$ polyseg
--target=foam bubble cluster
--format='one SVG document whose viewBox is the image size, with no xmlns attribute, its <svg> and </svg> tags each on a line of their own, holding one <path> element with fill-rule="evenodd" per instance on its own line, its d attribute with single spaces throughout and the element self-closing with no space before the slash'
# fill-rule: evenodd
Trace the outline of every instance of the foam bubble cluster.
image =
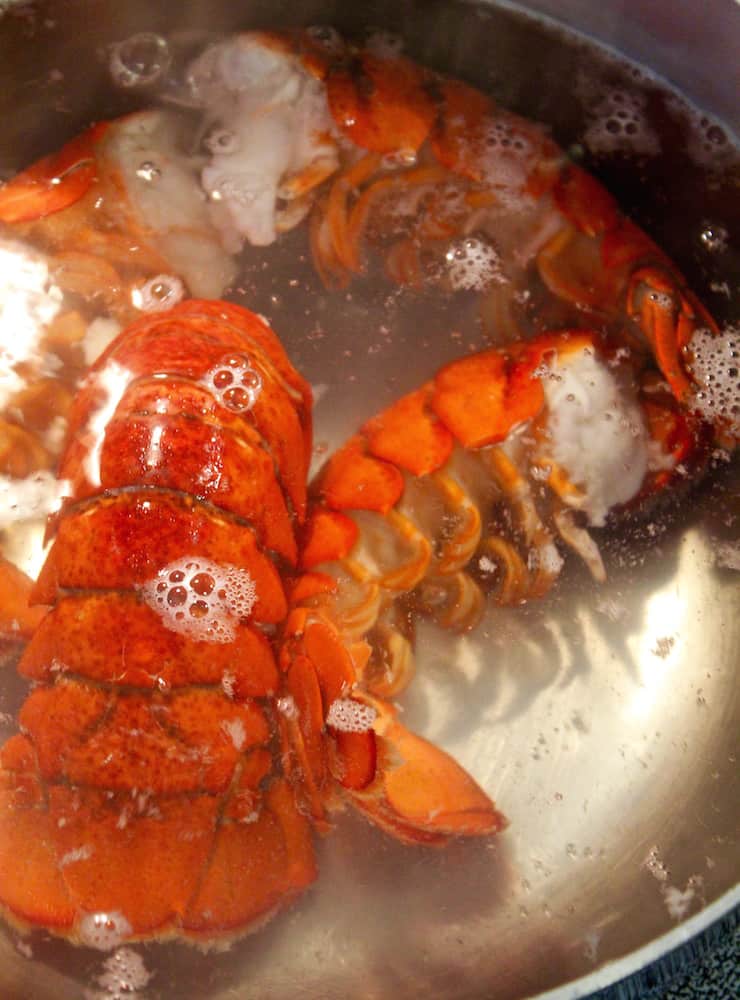
<svg viewBox="0 0 740 1000">
<path fill-rule="evenodd" d="M 237 620 L 249 616 L 257 599 L 254 581 L 247 571 L 228 564 L 221 565 L 200 557 L 184 557 L 161 568 L 155 577 L 141 586 L 139 590 L 145 602 L 160 615 L 166 628 L 199 641 L 218 643 L 232 642 L 235 637 Z"/>
<path fill-rule="evenodd" d="M 666 107 L 682 126 L 684 131 L 684 138 L 689 156 L 697 165 L 711 169 L 722 169 L 732 161 L 734 154 L 733 144 L 721 124 L 715 119 L 693 108 L 677 95 L 668 95 L 665 99 Z"/>
<path fill-rule="evenodd" d="M 133 997 L 147 986 L 153 974 L 148 971 L 142 957 L 131 948 L 119 948 L 103 962 L 103 970 L 96 978 L 98 989 L 85 990 L 85 1000 L 123 1000 Z"/>
<path fill-rule="evenodd" d="M 201 382 L 212 394 L 220 405 L 234 412 L 243 413 L 251 410 L 259 397 L 263 386 L 261 374 L 254 368 L 246 355 L 235 353 L 226 356 L 204 375 Z"/>
<path fill-rule="evenodd" d="M 144 284 L 133 289 L 131 295 L 132 305 L 143 312 L 160 312 L 170 309 L 184 298 L 186 294 L 185 287 L 180 278 L 174 275 L 160 274 L 149 280 Z"/>
<path fill-rule="evenodd" d="M 660 150 L 660 144 L 657 136 L 646 119 L 645 100 L 643 96 L 626 90 L 617 89 L 609 92 L 595 105 L 591 113 L 591 123 L 584 136 L 584 143 L 593 153 L 611 153 L 619 151 L 641 155 L 656 155 Z"/>
<path fill-rule="evenodd" d="M 124 915 L 118 911 L 87 913 L 79 922 L 77 929 L 80 940 L 84 945 L 102 950 L 109 950 L 118 946 L 132 934 L 132 927 Z"/>
<path fill-rule="evenodd" d="M 348 698 L 341 698 L 333 700 L 326 717 L 326 724 L 339 732 L 356 733 L 363 733 L 371 730 L 377 713 L 374 708 Z"/>
<path fill-rule="evenodd" d="M 497 250 L 488 242 L 475 236 L 454 241 L 446 252 L 446 271 L 453 289 L 482 292 L 492 284 L 505 282 L 501 267 L 501 259 Z"/>
<path fill-rule="evenodd" d="M 706 329 L 700 329 L 695 332 L 689 344 L 691 359 L 689 367 L 693 377 L 700 387 L 695 391 L 692 403 L 707 421 L 727 427 L 734 436 L 740 435 L 740 328 L 730 325 L 721 334 L 716 336 Z"/>
<path fill-rule="evenodd" d="M 501 197 L 502 191 L 521 192 L 525 186 L 531 169 L 532 162 L 538 152 L 533 141 L 523 130 L 523 126 L 511 121 L 504 117 L 496 117 L 489 121 L 480 139 L 481 144 L 479 165 L 489 185 L 498 189 Z"/>
</svg>

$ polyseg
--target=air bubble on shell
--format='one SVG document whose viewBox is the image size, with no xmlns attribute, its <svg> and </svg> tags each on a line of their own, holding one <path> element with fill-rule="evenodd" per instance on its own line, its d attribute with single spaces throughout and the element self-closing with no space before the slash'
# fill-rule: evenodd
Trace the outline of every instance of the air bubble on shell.
<svg viewBox="0 0 740 1000">
<path fill-rule="evenodd" d="M 483 291 L 493 284 L 505 283 L 505 279 L 501 267 L 501 259 L 497 250 L 489 243 L 477 237 L 469 237 L 452 242 L 445 255 L 447 275 L 454 290 Z"/>
<path fill-rule="evenodd" d="M 235 353 L 225 356 L 204 374 L 200 382 L 214 397 L 219 404 L 234 412 L 241 413 L 249 412 L 258 400 L 263 387 L 262 376 L 252 365 L 248 355 Z"/>
<path fill-rule="evenodd" d="M 113 81 L 119 86 L 127 89 L 142 86 L 149 86 L 162 78 L 170 67 L 171 57 L 167 41 L 161 36 L 151 32 L 143 32 L 134 35 L 123 41 L 113 45 L 110 52 L 109 68 Z"/>
<path fill-rule="evenodd" d="M 218 564 L 202 557 L 190 557 L 186 556 L 161 568 L 155 577 L 137 588 L 144 602 L 160 615 L 166 628 L 198 641 L 225 643 L 234 641 L 238 620 L 249 616 L 257 600 L 256 586 L 248 571 L 228 564 Z M 200 582 L 204 576 L 210 576 L 214 584 L 206 595 Z M 184 591 L 184 600 L 180 600 L 180 591 Z"/>
<path fill-rule="evenodd" d="M 294 720 L 298 718 L 299 713 L 297 705 L 293 697 L 289 695 L 277 699 L 276 705 L 279 712 L 287 718 L 287 719 Z"/>
<path fill-rule="evenodd" d="M 340 732 L 355 733 L 363 733 L 371 730 L 377 714 L 374 708 L 348 698 L 341 698 L 333 700 L 326 717 L 326 724 Z"/>
<path fill-rule="evenodd" d="M 173 275 L 161 274 L 152 278 L 142 285 L 134 288 L 131 293 L 132 305 L 143 312 L 156 312 L 165 311 L 173 307 L 184 298 L 186 294 L 185 287 L 181 279 Z"/>
<path fill-rule="evenodd" d="M 132 934 L 132 927 L 124 915 L 118 911 L 110 911 L 108 912 L 98 912 L 87 914 L 78 922 L 77 931 L 80 940 L 84 945 L 102 950 L 109 950 L 118 946 L 128 937 Z"/>
</svg>

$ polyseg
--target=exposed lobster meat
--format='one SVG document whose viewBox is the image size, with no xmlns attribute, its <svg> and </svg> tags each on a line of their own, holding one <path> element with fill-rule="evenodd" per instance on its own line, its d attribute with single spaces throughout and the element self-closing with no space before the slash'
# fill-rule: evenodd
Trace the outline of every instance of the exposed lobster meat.
<svg viewBox="0 0 740 1000">
<path fill-rule="evenodd" d="M 486 795 L 447 755 L 401 727 L 390 707 L 359 679 L 365 649 L 345 642 L 330 617 L 295 606 L 308 583 L 296 575 L 297 533 L 305 519 L 311 395 L 267 325 L 243 309 L 221 303 L 190 301 L 158 317 L 141 319 L 117 338 L 92 369 L 72 407 L 68 441 L 60 467 L 68 496 L 54 526 L 54 542 L 31 599 L 52 606 L 23 654 L 19 671 L 36 684 L 20 713 L 21 732 L 0 749 L 0 904 L 10 919 L 89 944 L 171 934 L 193 939 L 239 934 L 303 890 L 316 877 L 308 815 L 324 830 L 328 809 L 345 797 L 402 840 L 443 844 L 450 836 L 493 834 L 505 822 Z"/>
</svg>

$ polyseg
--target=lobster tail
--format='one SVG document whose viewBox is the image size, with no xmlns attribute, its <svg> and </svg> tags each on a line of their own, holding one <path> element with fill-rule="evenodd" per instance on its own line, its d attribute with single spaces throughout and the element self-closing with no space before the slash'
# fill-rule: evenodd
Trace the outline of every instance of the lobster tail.
<svg viewBox="0 0 740 1000">
<path fill-rule="evenodd" d="M 192 302 L 170 313 L 137 324 L 119 338 L 92 369 L 71 413 L 70 436 L 61 466 L 70 493 L 55 524 L 55 540 L 36 588 L 36 599 L 52 606 L 21 659 L 20 672 L 38 684 L 21 710 L 22 733 L 2 748 L 3 814 L 0 824 L 0 901 L 13 920 L 41 925 L 88 945 L 153 935 L 210 936 L 239 932 L 312 882 L 315 871 L 308 824 L 296 808 L 293 791 L 276 766 L 272 701 L 281 684 L 265 625 L 281 622 L 288 605 L 275 561 L 296 562 L 296 529 L 303 517 L 310 422 L 310 394 L 269 329 L 253 315 L 235 307 Z"/>
</svg>

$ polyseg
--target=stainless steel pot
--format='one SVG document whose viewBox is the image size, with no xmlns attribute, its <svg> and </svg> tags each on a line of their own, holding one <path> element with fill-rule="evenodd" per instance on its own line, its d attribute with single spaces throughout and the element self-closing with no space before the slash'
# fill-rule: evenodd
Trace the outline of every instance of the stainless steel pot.
<svg viewBox="0 0 740 1000">
<path fill-rule="evenodd" d="M 320 877 L 317 887 L 286 915 L 221 955 L 170 945 L 151 946 L 118 958 L 122 978 L 140 973 L 141 997 L 412 997 L 524 999 L 580 997 L 627 974 L 702 929 L 737 904 L 739 780 L 736 761 L 740 700 L 735 676 L 740 656 L 737 573 L 723 565 L 724 543 L 738 544 L 738 467 L 716 471 L 692 497 L 621 534 L 609 547 L 610 582 L 600 591 L 575 570 L 550 599 L 525 609 L 491 612 L 476 634 L 456 639 L 422 628 L 419 638 L 420 674 L 404 702 L 408 722 L 450 750 L 504 806 L 513 826 L 495 845 L 458 844 L 441 853 L 401 847 L 347 814 L 319 847 Z M 60 0 L 56 3 L 0 3 L 0 169 L 6 175 L 96 118 L 121 112 L 140 100 L 113 90 L 106 72 L 105 46 L 140 30 L 226 31 L 242 26 L 322 22 L 348 31 L 370 23 L 403 32 L 413 55 L 486 86 L 517 110 L 552 122 L 558 140 L 579 152 L 584 112 L 573 92 L 583 70 L 595 86 L 643 87 L 629 69 L 594 54 L 585 39 L 595 40 L 655 71 L 723 125 L 727 141 L 736 130 L 740 9 L 734 0 L 603 0 L 530 0 L 528 4 L 372 3 L 273 2 Z M 298 364 L 314 382 L 329 386 L 316 412 L 317 440 L 332 448 L 363 418 L 421 380 L 461 348 L 448 332 L 469 319 L 447 309 L 425 319 L 421 350 L 418 317 L 409 303 L 376 297 L 329 300 L 300 265 L 293 247 L 270 258 L 277 278 L 263 279 L 256 254 L 246 265 L 246 303 L 269 314 Z M 668 134 L 672 146 L 646 160 L 611 155 L 591 159 L 592 166 L 677 259 L 723 321 L 737 315 L 738 263 L 737 153 L 727 155 L 718 176 L 686 152 L 687 141 L 700 151 L 709 127 L 698 112 Z M 114 958 L 4 931 L 0 939 L 0 995 L 10 998 L 113 996 Z M 730 232 L 727 249 L 710 254 L 700 234 L 721 224 Z M 11 711 L 23 693 L 6 675 L 0 679 L 0 710 Z M 286 286 L 293 269 L 301 281 L 296 290 Z M 523 8 L 555 19 L 534 20 Z"/>
</svg>

